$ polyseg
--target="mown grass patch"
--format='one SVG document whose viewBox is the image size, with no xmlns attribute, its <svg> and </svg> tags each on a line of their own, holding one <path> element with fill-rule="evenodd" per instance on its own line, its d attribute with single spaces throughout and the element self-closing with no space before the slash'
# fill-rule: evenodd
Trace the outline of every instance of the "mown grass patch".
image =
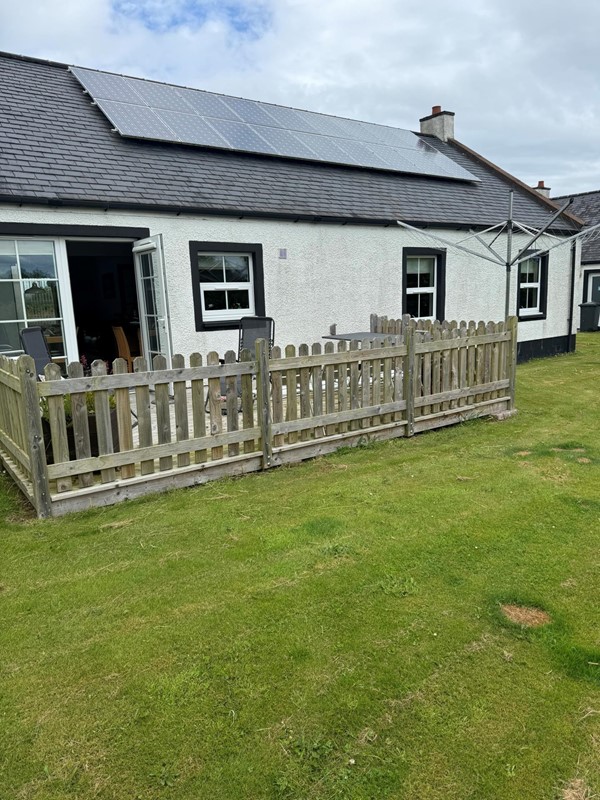
<svg viewBox="0 0 600 800">
<path fill-rule="evenodd" d="M 0 797 L 29 800 L 162 798 L 228 800 L 429 798 L 557 799 L 600 792 L 600 625 L 598 597 L 600 337 L 578 336 L 578 353 L 518 367 L 518 416 L 502 423 L 482 420 L 404 440 L 349 450 L 313 462 L 45 522 L 33 521 L 14 489 L 2 479 L 0 503 Z M 548 612 L 550 623 L 533 629 L 511 623 L 499 612 L 502 603 L 531 605 Z"/>
</svg>

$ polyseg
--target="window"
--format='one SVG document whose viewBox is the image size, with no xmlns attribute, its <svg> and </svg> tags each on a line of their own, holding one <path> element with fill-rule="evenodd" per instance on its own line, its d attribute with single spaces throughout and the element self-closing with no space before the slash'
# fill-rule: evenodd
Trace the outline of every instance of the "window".
<svg viewBox="0 0 600 800">
<path fill-rule="evenodd" d="M 518 318 L 524 320 L 545 318 L 546 312 L 547 255 L 537 254 L 524 254 L 528 257 L 519 263 L 518 282 Z"/>
<path fill-rule="evenodd" d="M 196 326 L 197 330 L 237 327 L 240 317 L 257 315 L 263 316 L 265 312 L 262 259 L 262 245 L 252 244 L 191 242 L 190 247 Z"/>
<path fill-rule="evenodd" d="M 600 303 L 600 271 L 584 270 L 583 298 L 582 302 L 596 302 Z"/>
<path fill-rule="evenodd" d="M 445 251 L 428 249 L 404 248 L 403 255 L 404 288 L 403 305 L 403 312 L 415 318 L 426 319 L 444 319 L 445 291 Z"/>
<path fill-rule="evenodd" d="M 22 328 L 32 326 L 42 326 L 53 359 L 64 360 L 65 354 L 63 323 L 59 297 L 59 287 L 54 241 L 0 239 L 0 352 L 11 354 L 22 352 L 19 333 Z"/>
</svg>

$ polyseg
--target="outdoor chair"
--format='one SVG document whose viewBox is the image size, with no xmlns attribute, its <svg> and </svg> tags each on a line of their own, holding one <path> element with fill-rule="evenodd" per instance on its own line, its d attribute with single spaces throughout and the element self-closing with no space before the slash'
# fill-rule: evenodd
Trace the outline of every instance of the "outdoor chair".
<svg viewBox="0 0 600 800">
<path fill-rule="evenodd" d="M 261 338 L 267 340 L 268 352 L 268 356 L 271 357 L 272 349 L 274 342 L 275 323 L 272 317 L 242 317 L 240 321 L 239 329 L 238 360 L 239 361 L 242 349 L 248 349 L 254 353 L 256 341 Z"/>
<path fill-rule="evenodd" d="M 241 318 L 239 324 L 239 331 L 237 360 L 239 363 L 242 350 L 247 349 L 254 353 L 257 339 L 265 339 L 267 343 L 268 353 L 269 358 L 271 357 L 274 340 L 275 325 L 273 317 L 253 317 L 247 316 Z M 227 382 L 225 378 L 221 378 L 220 385 L 222 413 L 226 413 L 226 408 L 225 403 L 227 391 Z M 241 399 L 242 392 L 241 383 L 241 375 L 236 378 L 236 393 L 239 401 Z M 209 401 L 208 393 L 204 409 L 208 409 Z M 225 363 L 222 359 L 219 363 Z"/>
<path fill-rule="evenodd" d="M 23 349 L 27 355 L 31 356 L 34 360 L 36 369 L 36 374 L 43 379 L 45 366 L 53 362 L 49 352 L 48 347 L 42 328 L 38 326 L 24 328 L 20 332 L 20 338 Z"/>
<path fill-rule="evenodd" d="M 122 326 L 112 326 L 113 335 L 114 335 L 118 350 L 118 357 L 124 359 L 127 363 L 128 371 L 133 373 L 133 359 L 127 337 Z"/>
</svg>

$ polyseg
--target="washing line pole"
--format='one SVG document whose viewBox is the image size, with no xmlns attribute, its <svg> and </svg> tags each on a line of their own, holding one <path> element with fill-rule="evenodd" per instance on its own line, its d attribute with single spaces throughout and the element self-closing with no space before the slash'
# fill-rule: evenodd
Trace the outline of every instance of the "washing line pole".
<svg viewBox="0 0 600 800">
<path fill-rule="evenodd" d="M 512 189 L 509 192 L 508 215 L 506 231 L 507 229 L 507 243 L 506 266 L 505 308 L 505 320 L 508 319 L 510 307 L 510 290 L 511 278 L 512 256 L 513 217 L 513 203 L 514 193 Z"/>
</svg>

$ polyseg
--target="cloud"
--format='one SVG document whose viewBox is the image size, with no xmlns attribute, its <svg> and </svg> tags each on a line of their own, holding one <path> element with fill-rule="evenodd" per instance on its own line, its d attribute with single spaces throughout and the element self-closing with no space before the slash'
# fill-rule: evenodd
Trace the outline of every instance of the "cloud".
<svg viewBox="0 0 600 800">
<path fill-rule="evenodd" d="M 600 96 L 597 83 L 597 31 L 600 26 L 600 6 L 577 0 L 566 6 L 556 0 L 525 4 L 517 0 L 431 0 L 425 5 L 415 0 L 234 0 L 92 0 L 42 4 L 35 0 L 25 0 L 0 8 L 0 47 L 6 50 L 249 97 L 413 129 L 435 103 L 456 112 L 457 137 L 530 184 L 542 178 L 558 193 L 600 188 L 599 154 L 596 142 L 600 119 Z"/>
</svg>

